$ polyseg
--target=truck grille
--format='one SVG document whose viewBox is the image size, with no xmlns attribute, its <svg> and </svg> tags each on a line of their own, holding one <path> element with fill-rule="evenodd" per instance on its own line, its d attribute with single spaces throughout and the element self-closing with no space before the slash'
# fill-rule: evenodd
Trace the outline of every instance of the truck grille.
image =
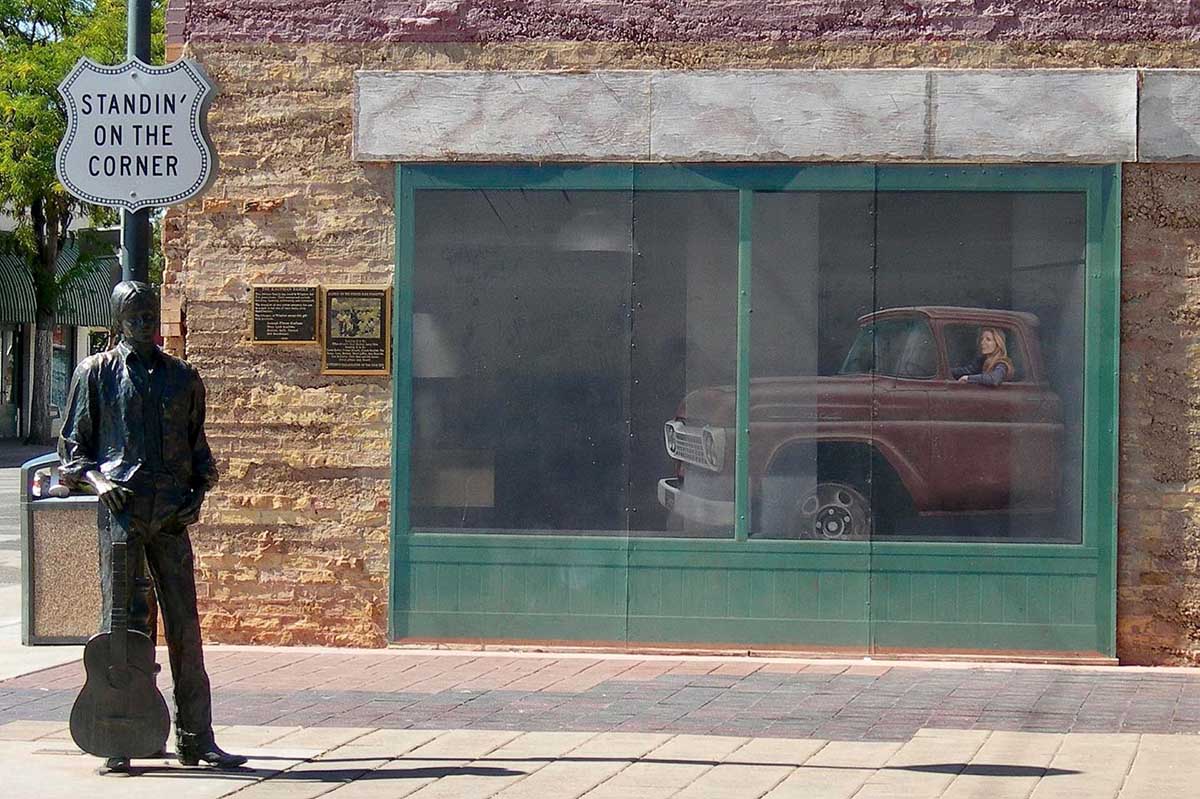
<svg viewBox="0 0 1200 799">
<path fill-rule="evenodd" d="M 699 429 L 678 428 L 676 435 L 676 457 L 685 462 L 697 465 L 707 466 L 704 455 L 703 441 Z"/>
<path fill-rule="evenodd" d="M 723 466 L 725 450 L 725 430 L 713 427 L 689 425 L 680 420 L 673 420 L 666 423 L 664 429 L 665 443 L 668 455 L 674 459 L 712 471 L 720 472 Z"/>
</svg>

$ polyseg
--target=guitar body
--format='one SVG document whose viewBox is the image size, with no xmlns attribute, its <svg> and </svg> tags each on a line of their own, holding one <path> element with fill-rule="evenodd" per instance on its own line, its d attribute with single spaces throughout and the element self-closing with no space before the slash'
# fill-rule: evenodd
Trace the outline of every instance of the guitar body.
<svg viewBox="0 0 1200 799">
<path fill-rule="evenodd" d="M 70 732 L 77 745 L 84 751 L 100 757 L 148 757 L 163 751 L 171 728 L 168 708 L 156 685 L 154 644 L 144 633 L 125 629 L 125 663 L 114 662 L 111 637 L 118 633 L 101 633 L 92 637 L 85 647 L 83 659 L 87 679 L 72 708 L 70 716 Z"/>
<path fill-rule="evenodd" d="M 111 540 L 113 593 L 110 620 L 111 632 L 102 632 L 92 637 L 85 646 L 83 659 L 86 675 L 85 683 L 72 708 L 69 727 L 73 739 L 80 749 L 90 754 L 106 758 L 127 758 L 152 756 L 164 750 L 170 727 L 168 708 L 156 686 L 155 643 L 143 632 L 128 629 L 129 585 L 127 563 L 128 543 L 119 527 L 115 537 L 111 517 L 101 506 L 101 524 L 107 525 Z"/>
</svg>

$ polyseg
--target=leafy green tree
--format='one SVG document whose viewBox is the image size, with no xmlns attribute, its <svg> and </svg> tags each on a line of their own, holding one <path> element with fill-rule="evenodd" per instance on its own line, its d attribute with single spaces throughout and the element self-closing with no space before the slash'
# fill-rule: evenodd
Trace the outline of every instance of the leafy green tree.
<svg viewBox="0 0 1200 799">
<path fill-rule="evenodd" d="M 50 442 L 50 382 L 53 327 L 67 288 L 87 274 L 88 259 L 78 268 L 57 276 L 55 266 L 73 218 L 85 216 L 110 225 L 116 218 L 114 211 L 84 205 L 67 193 L 56 178 L 54 159 L 66 125 L 65 107 L 56 87 L 82 55 L 102 63 L 115 64 L 126 60 L 125 0 L 0 0 L 0 208 L 15 216 L 19 225 L 7 246 L 16 250 L 29 270 L 37 300 L 32 377 L 33 399 L 28 440 L 32 443 Z M 154 0 L 152 48 L 155 60 L 162 60 L 163 0 Z"/>
</svg>

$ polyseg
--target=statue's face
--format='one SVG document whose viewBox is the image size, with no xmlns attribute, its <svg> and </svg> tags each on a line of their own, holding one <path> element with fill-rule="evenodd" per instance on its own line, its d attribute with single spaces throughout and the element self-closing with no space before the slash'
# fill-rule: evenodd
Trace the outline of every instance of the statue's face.
<svg viewBox="0 0 1200 799">
<path fill-rule="evenodd" d="M 120 319 L 120 332 L 123 338 L 133 344 L 149 345 L 154 343 L 155 337 L 158 331 L 159 318 L 156 303 L 150 302 L 133 304 L 125 310 Z"/>
</svg>

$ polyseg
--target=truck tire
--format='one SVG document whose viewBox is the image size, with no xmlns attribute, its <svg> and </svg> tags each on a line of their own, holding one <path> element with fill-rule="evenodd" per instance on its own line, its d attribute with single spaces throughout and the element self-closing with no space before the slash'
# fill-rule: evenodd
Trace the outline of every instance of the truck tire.
<svg viewBox="0 0 1200 799">
<path fill-rule="evenodd" d="M 873 518 L 870 500 L 857 488 L 847 483 L 827 481 L 817 483 L 813 489 L 796 502 L 792 528 L 797 538 L 828 540 L 865 540 L 870 537 L 873 527 Z"/>
</svg>

